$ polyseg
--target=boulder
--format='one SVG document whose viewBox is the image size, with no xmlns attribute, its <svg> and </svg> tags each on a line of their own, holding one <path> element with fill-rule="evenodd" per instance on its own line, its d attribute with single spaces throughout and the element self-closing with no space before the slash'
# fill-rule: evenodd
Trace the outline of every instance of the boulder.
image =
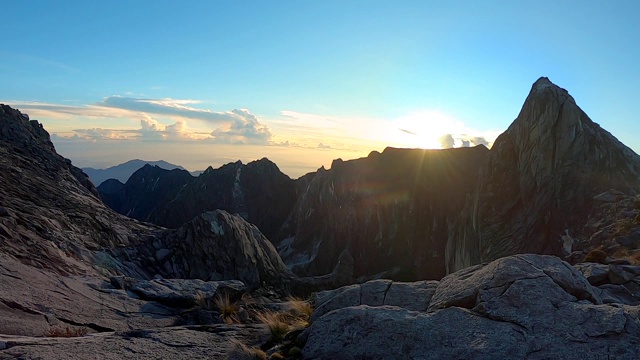
<svg viewBox="0 0 640 360">
<path fill-rule="evenodd" d="M 633 359 L 640 357 L 640 319 L 638 307 L 619 304 L 603 304 L 598 289 L 593 287 L 581 273 L 556 257 L 535 255 L 518 255 L 499 259 L 486 265 L 475 266 L 449 275 L 439 282 L 426 313 L 388 306 L 373 307 L 364 305 L 339 308 L 316 318 L 305 334 L 306 342 L 303 352 L 306 359 L 323 359 L 330 358 L 353 359 L 373 358 L 378 359 L 414 358 L 427 359 L 494 359 L 498 358 L 537 359 L 552 358 L 575 359 L 606 358 Z"/>
<path fill-rule="evenodd" d="M 246 290 L 246 286 L 241 282 L 236 280 L 220 281 L 204 281 L 197 279 L 156 279 L 148 281 L 144 280 L 136 281 L 127 287 L 127 290 L 131 291 L 137 295 L 142 299 L 149 301 L 156 301 L 160 303 L 174 307 L 188 308 L 197 305 L 204 300 L 209 302 L 225 295 L 229 296 L 232 301 L 237 301 Z"/>
<path fill-rule="evenodd" d="M 347 286 L 338 289 L 319 292 L 315 294 L 314 302 L 316 307 L 311 319 L 316 319 L 333 310 L 360 305 L 375 306 L 394 306 L 416 311 L 426 311 L 431 298 L 435 291 L 438 284 L 438 281 L 398 282 L 387 280 L 373 280 L 365 283 Z"/>
</svg>

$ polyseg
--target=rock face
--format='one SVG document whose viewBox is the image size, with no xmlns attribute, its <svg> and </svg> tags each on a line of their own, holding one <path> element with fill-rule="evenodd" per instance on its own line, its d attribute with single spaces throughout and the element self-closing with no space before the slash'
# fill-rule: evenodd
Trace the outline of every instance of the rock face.
<svg viewBox="0 0 640 360">
<path fill-rule="evenodd" d="M 136 246 L 114 250 L 115 258 L 126 258 L 137 264 L 136 272 L 145 274 L 147 278 L 157 274 L 168 277 L 209 280 L 240 280 L 250 287 L 258 287 L 264 283 L 272 285 L 284 285 L 294 277 L 284 264 L 271 243 L 260 232 L 256 226 L 248 223 L 238 215 L 232 215 L 222 210 L 203 213 L 177 230 L 169 230 L 159 236 L 153 241 L 140 244 Z"/>
<path fill-rule="evenodd" d="M 331 272 L 340 253 L 346 250 L 354 259 L 355 277 L 365 277 L 380 273 L 399 279 L 439 278 L 445 274 L 444 252 L 449 223 L 458 217 L 466 196 L 473 190 L 479 167 L 488 151 L 483 145 L 478 147 L 441 150 L 416 150 L 387 148 L 383 153 L 372 152 L 367 158 L 349 161 L 335 160 L 330 170 L 321 169 L 312 177 L 304 180 L 309 183 L 300 196 L 287 222 L 280 232 L 279 251 L 286 263 L 298 273 L 315 275 Z"/>
<path fill-rule="evenodd" d="M 269 238 L 273 237 L 285 221 L 295 201 L 296 197 L 294 181 L 280 171 L 276 165 L 264 157 L 263 159 L 244 165 L 239 161 L 225 165 L 218 169 L 209 168 L 195 179 L 188 172 L 179 170 L 168 171 L 158 167 L 146 166 L 134 173 L 120 189 L 110 184 L 99 189 L 110 206 L 122 214 L 170 228 L 177 228 L 203 212 L 220 209 L 239 214 L 246 220 L 255 225 Z"/>
<path fill-rule="evenodd" d="M 563 254 L 561 236 L 578 234 L 593 208 L 595 195 L 612 188 L 627 193 L 636 194 L 640 189 L 640 157 L 595 123 L 580 109 L 567 91 L 553 84 L 546 78 L 540 78 L 533 86 L 517 118 L 507 130 L 497 138 L 482 167 L 480 178 L 473 194 L 468 200 L 457 227 L 451 231 L 447 245 L 447 269 L 451 271 L 517 253 Z"/>
<path fill-rule="evenodd" d="M 638 307 L 619 304 L 603 304 L 598 289 L 593 287 L 581 273 L 556 257 L 536 255 L 516 255 L 497 260 L 485 266 L 479 265 L 448 275 L 439 282 L 434 292 L 423 292 L 423 301 L 429 304 L 426 311 L 417 311 L 398 306 L 387 306 L 378 300 L 377 306 L 360 305 L 359 292 L 351 295 L 354 306 L 337 306 L 335 310 L 316 317 L 312 325 L 303 336 L 307 341 L 303 353 L 306 359 L 325 359 L 329 358 L 352 359 L 374 358 L 379 359 L 414 358 L 427 359 L 545 359 L 549 358 L 580 359 L 610 358 L 623 359 L 637 359 L 640 355 L 640 313 Z M 348 288 L 334 291 L 334 298 L 348 292 Z M 414 289 L 411 296 L 420 296 L 420 290 Z"/>
<path fill-rule="evenodd" d="M 81 273 L 92 270 L 86 263 L 92 264 L 90 251 L 108 247 L 132 244 L 152 236 L 158 228 L 115 214 L 98 199 L 96 189 L 81 170 L 71 165 L 70 161 L 57 154 L 48 134 L 38 122 L 5 105 L 0 105 L 0 205 L 2 209 L 0 217 L 0 252 L 13 256 L 26 264 L 51 270 L 60 274 Z"/>
</svg>

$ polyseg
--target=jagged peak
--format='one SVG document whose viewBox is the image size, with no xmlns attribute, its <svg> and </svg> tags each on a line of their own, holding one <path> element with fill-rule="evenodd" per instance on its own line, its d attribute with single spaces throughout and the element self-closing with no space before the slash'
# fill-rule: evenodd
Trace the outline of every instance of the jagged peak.
<svg viewBox="0 0 640 360">
<path fill-rule="evenodd" d="M 532 85 L 532 90 L 537 91 L 541 91 L 548 87 L 557 86 L 548 79 L 550 78 L 545 77 L 541 77 Z"/>
<path fill-rule="evenodd" d="M 552 93 L 555 97 L 562 98 L 563 101 L 567 99 L 575 104 L 575 100 L 572 97 L 567 90 L 557 85 L 551 81 L 546 77 L 541 77 L 536 81 L 534 82 L 532 86 L 529 94 L 527 98 L 528 101 L 532 99 L 537 99 L 539 98 L 548 92 Z"/>
</svg>

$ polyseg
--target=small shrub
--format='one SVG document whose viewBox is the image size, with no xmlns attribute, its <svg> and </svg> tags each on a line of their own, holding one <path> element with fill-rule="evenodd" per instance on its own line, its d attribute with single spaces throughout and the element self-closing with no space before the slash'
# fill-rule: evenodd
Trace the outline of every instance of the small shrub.
<svg viewBox="0 0 640 360">
<path fill-rule="evenodd" d="M 599 263 L 604 264 L 608 255 L 602 250 L 596 249 L 591 251 L 586 255 L 584 262 L 588 262 Z"/>
<path fill-rule="evenodd" d="M 83 327 L 75 328 L 71 328 L 67 326 L 67 327 L 63 329 L 58 327 L 50 328 L 43 336 L 50 337 L 80 337 L 84 336 L 88 333 L 88 329 Z"/>
<path fill-rule="evenodd" d="M 220 313 L 220 316 L 225 323 L 228 324 L 237 323 L 238 321 L 237 315 L 238 307 L 230 298 L 227 292 L 222 295 L 217 297 L 215 301 L 215 304 Z"/>
<path fill-rule="evenodd" d="M 270 332 L 271 336 L 271 341 L 276 343 L 281 342 L 289 331 L 290 328 L 288 324 L 285 319 L 286 315 L 270 311 L 265 312 L 257 313 L 256 318 L 262 323 L 266 325 Z"/>
<path fill-rule="evenodd" d="M 250 348 L 246 345 L 237 339 L 232 339 L 233 347 L 229 355 L 229 359 L 238 360 L 268 360 L 267 354 L 263 350 L 256 348 Z"/>
</svg>

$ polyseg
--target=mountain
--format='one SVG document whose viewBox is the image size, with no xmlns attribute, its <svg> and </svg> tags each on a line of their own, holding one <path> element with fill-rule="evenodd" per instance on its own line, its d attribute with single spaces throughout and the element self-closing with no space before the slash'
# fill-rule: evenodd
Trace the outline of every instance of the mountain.
<svg viewBox="0 0 640 360">
<path fill-rule="evenodd" d="M 239 214 L 246 220 L 257 226 L 269 239 L 273 238 L 287 218 L 296 198 L 296 188 L 293 180 L 281 172 L 275 164 L 264 158 L 244 165 L 240 161 L 227 164 L 217 169 L 209 168 L 196 178 L 191 177 L 187 171 L 174 169 L 170 171 L 147 165 L 135 172 L 124 185 L 119 185 L 111 181 L 98 187 L 104 201 L 121 214 L 171 228 L 177 228 L 203 212 L 220 209 Z"/>
<path fill-rule="evenodd" d="M 173 200 L 178 192 L 193 178 L 186 170 L 175 169 L 167 170 L 160 167 L 146 164 L 133 173 L 125 185 L 116 179 L 108 179 L 97 187 L 101 197 L 106 204 L 116 211 L 129 217 L 153 223 L 159 212 Z"/>
<path fill-rule="evenodd" d="M 497 138 L 482 167 L 479 180 L 467 202 L 456 227 L 450 234 L 447 244 L 447 264 L 449 271 L 519 253 L 553 254 L 563 257 L 562 236 L 575 236 L 584 232 L 584 225 L 595 210 L 594 196 L 612 188 L 632 195 L 640 192 L 640 157 L 593 121 L 582 111 L 567 91 L 553 84 L 546 78 L 540 78 L 533 86 L 518 116 L 505 132 Z"/>
<path fill-rule="evenodd" d="M 186 170 L 179 165 L 175 165 L 162 160 L 156 161 L 147 161 L 138 159 L 134 159 L 121 164 L 103 169 L 97 169 L 90 167 L 81 168 L 89 177 L 94 184 L 99 185 L 109 179 L 116 179 L 123 183 L 127 181 L 134 172 L 146 165 L 157 166 L 163 169 L 171 170 L 174 169 Z M 195 172 L 191 175 L 197 176 L 200 172 Z"/>
<path fill-rule="evenodd" d="M 449 227 L 458 217 L 467 195 L 473 191 L 480 167 L 488 151 L 483 145 L 472 148 L 461 148 L 442 150 L 400 149 L 388 148 L 381 153 L 372 152 L 368 157 L 349 161 L 334 160 L 330 170 L 320 169 L 315 175 L 306 177 L 304 187 L 287 221 L 279 233 L 278 248 L 286 263 L 301 275 L 315 275 L 327 273 L 333 268 L 341 252 L 346 251 L 353 257 L 355 277 L 367 277 L 382 273 L 386 277 L 409 279 L 440 278 L 445 274 L 444 252 Z"/>
<path fill-rule="evenodd" d="M 4 215 L 0 217 L 0 252 L 13 256 L 24 263 L 64 274 L 88 271 L 87 265 L 72 255 L 80 247 L 91 250 L 122 245 L 128 245 L 153 232 L 156 227 L 139 223 L 115 213 L 101 202 L 96 189 L 83 171 L 73 166 L 70 161 L 57 154 L 48 134 L 41 124 L 9 106 L 0 105 L 0 206 Z"/>
</svg>

